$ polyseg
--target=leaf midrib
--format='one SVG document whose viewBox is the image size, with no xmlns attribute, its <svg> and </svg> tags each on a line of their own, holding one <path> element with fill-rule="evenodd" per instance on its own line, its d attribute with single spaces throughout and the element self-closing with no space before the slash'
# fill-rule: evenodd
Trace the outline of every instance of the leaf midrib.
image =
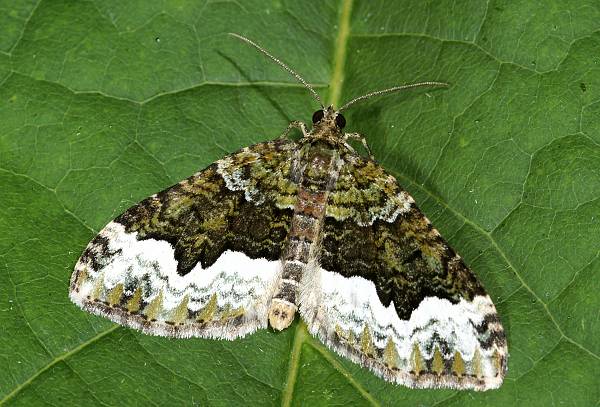
<svg viewBox="0 0 600 407">
<path fill-rule="evenodd" d="M 282 393 L 282 407 L 288 407 L 292 405 L 296 381 L 298 374 L 303 343 L 309 344 L 320 353 L 321 353 L 334 369 L 338 371 L 348 378 L 348 381 L 368 403 L 374 406 L 380 405 L 361 384 L 352 379 L 351 374 L 331 356 L 328 350 L 326 349 L 312 337 L 308 331 L 305 323 L 301 321 L 296 327 L 289 363 L 288 374 Z M 353 0 L 343 0 L 338 22 L 338 34 L 335 41 L 334 48 L 334 60 L 331 78 L 329 88 L 329 104 L 338 107 L 343 83 L 348 39 L 350 32 L 350 20 Z"/>
</svg>

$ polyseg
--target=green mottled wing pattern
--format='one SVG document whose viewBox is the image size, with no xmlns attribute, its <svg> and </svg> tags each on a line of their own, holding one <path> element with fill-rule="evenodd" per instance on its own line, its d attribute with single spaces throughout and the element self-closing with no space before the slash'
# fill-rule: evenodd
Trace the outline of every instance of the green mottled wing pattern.
<svg viewBox="0 0 600 407">
<path fill-rule="evenodd" d="M 335 188 L 329 193 L 328 214 L 323 226 L 321 264 L 325 270 L 335 270 L 346 277 L 361 276 L 374 281 L 383 304 L 387 306 L 392 300 L 400 318 L 406 319 L 426 296 L 435 296 L 457 302 L 462 298 L 470 300 L 477 294 L 486 294 L 481 283 L 418 208 L 412 199 L 384 169 L 373 161 L 361 157 L 346 155 L 347 164 L 342 166 Z"/>
<path fill-rule="evenodd" d="M 412 197 L 398 185 L 397 181 L 375 162 L 347 151 L 341 155 L 341 165 L 336 183 L 328 194 L 327 213 L 322 226 L 319 260 L 321 271 L 320 295 L 315 303 L 301 308 L 310 330 L 335 351 L 369 368 L 387 380 L 413 387 L 444 387 L 481 390 L 498 387 L 502 382 L 506 369 L 507 348 L 505 335 L 494 306 L 478 278 L 432 226 L 430 222 L 416 206 Z"/>
<path fill-rule="evenodd" d="M 218 161 L 202 171 L 164 191 L 146 199 L 114 220 L 124 225 L 127 232 L 138 232 L 138 239 L 152 238 L 166 241 L 174 245 L 179 274 L 186 274 L 199 262 L 206 267 L 212 265 L 226 249 L 241 251 L 253 258 L 279 259 L 290 223 L 296 190 L 295 184 L 290 180 L 290 169 L 294 143 L 280 140 L 247 147 Z"/>
<path fill-rule="evenodd" d="M 117 322 L 153 334 L 169 336 L 194 336 L 234 338 L 267 326 L 266 310 L 277 274 L 279 261 L 292 218 L 296 187 L 290 176 L 290 167 L 295 149 L 295 142 L 278 140 L 245 148 L 220 160 L 194 175 L 130 208 L 105 227 L 90 243 L 78 261 L 71 280 L 70 298 L 82 308 L 107 317 Z"/>
</svg>

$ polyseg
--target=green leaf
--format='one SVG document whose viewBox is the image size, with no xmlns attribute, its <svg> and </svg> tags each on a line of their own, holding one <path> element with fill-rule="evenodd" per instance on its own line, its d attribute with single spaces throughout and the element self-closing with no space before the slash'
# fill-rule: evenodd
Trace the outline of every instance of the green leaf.
<svg viewBox="0 0 600 407">
<path fill-rule="evenodd" d="M 136 404 L 259 405 L 505 406 L 598 405 L 600 398 L 600 117 L 600 6 L 592 0 L 534 2 L 408 1 L 245 1 L 241 2 L 175 1 L 36 1 L 11 2 L 0 6 L 0 402 L 9 405 L 132 405 Z M 451 83 L 450 90 L 417 90 L 371 100 L 347 111 L 348 130 L 364 132 L 378 160 L 412 193 L 422 209 L 479 275 L 495 301 L 508 334 L 509 372 L 500 390 L 481 393 L 440 390 L 413 390 L 391 385 L 328 351 L 298 323 L 281 333 L 263 331 L 237 341 L 172 340 L 147 336 L 82 312 L 67 299 L 69 277 L 79 254 L 99 229 L 128 206 L 244 146 L 277 137 L 291 119 L 309 121 L 316 104 L 295 80 L 250 47 L 225 34 L 236 31 L 257 41 L 302 74 L 328 100 L 337 103 L 382 87 L 424 80 L 442 80 Z"/>
</svg>

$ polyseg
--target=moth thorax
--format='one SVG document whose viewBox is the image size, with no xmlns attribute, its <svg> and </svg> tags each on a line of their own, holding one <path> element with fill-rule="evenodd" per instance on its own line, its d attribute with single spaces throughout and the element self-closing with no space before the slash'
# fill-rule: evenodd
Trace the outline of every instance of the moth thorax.
<svg viewBox="0 0 600 407">
<path fill-rule="evenodd" d="M 309 151 L 308 164 L 305 169 L 304 174 L 305 180 L 309 182 L 314 181 L 320 181 L 329 179 L 331 170 L 331 164 L 333 157 L 333 152 L 329 146 L 321 143 L 316 145 Z"/>
<path fill-rule="evenodd" d="M 296 305 L 284 300 L 276 299 L 276 298 L 272 300 L 269 310 L 269 323 L 273 329 L 278 330 L 282 330 L 290 326 L 295 317 L 295 313 L 297 309 Z"/>
<path fill-rule="evenodd" d="M 325 157 L 322 155 L 316 155 L 312 157 L 311 162 L 311 167 L 317 168 L 323 171 L 325 171 L 328 167 L 330 159 L 330 157 Z"/>
</svg>

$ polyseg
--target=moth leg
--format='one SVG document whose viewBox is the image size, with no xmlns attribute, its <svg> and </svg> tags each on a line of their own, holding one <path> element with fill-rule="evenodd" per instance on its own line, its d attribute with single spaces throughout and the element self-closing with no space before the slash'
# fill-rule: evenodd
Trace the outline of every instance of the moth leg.
<svg viewBox="0 0 600 407">
<path fill-rule="evenodd" d="M 344 141 L 347 142 L 347 140 L 352 139 L 361 141 L 362 144 L 367 151 L 368 154 L 370 159 L 374 160 L 374 157 L 369 147 L 365 138 L 362 134 L 358 133 L 345 133 L 344 136 Z"/>
<path fill-rule="evenodd" d="M 279 137 L 279 139 L 283 139 L 287 137 L 290 131 L 294 128 L 300 129 L 305 138 L 308 134 L 307 128 L 305 124 L 305 123 L 296 120 L 291 122 L 290 122 L 286 129 L 284 131 Z"/>
</svg>

